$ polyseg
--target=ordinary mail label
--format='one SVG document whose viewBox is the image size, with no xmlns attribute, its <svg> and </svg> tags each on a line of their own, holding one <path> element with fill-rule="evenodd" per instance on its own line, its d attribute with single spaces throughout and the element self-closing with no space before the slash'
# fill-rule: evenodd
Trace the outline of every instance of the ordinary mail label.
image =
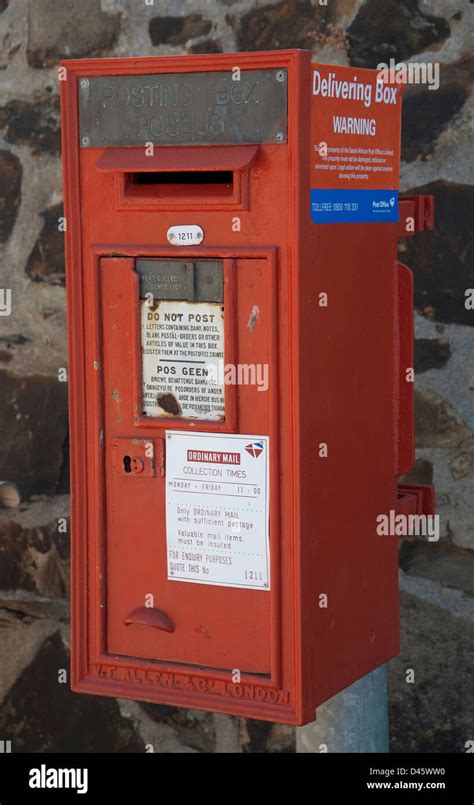
<svg viewBox="0 0 474 805">
<path fill-rule="evenodd" d="M 224 385 L 222 374 L 219 370 L 224 354 L 224 313 L 221 303 L 173 301 L 162 301 L 150 306 L 145 299 L 141 301 L 142 380 L 143 412 L 146 416 L 163 417 L 181 417 L 208 420 L 222 420 L 224 416 Z"/>
<path fill-rule="evenodd" d="M 191 434 L 178 431 L 166 431 L 166 525 L 168 568 L 168 580 L 253 589 L 270 590 L 269 564 L 269 437 L 199 433 Z"/>
</svg>

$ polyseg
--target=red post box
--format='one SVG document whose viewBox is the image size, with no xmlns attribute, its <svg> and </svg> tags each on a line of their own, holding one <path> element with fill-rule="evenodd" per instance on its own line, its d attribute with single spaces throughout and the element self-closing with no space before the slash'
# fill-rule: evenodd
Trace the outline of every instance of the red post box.
<svg viewBox="0 0 474 805">
<path fill-rule="evenodd" d="M 311 64 L 309 51 L 130 59 L 71 60 L 63 63 L 62 114 L 67 245 L 73 565 L 72 685 L 75 690 L 298 724 L 313 720 L 319 704 L 396 654 L 399 642 L 396 536 L 377 534 L 377 517 L 398 508 L 397 478 L 413 461 L 412 384 L 405 377 L 413 362 L 411 272 L 396 263 L 397 236 L 411 217 L 417 229 L 431 226 L 430 200 L 398 200 L 401 87 L 377 81 L 375 71 Z M 429 503 L 426 490 L 402 488 L 403 511 L 420 510 Z"/>
</svg>

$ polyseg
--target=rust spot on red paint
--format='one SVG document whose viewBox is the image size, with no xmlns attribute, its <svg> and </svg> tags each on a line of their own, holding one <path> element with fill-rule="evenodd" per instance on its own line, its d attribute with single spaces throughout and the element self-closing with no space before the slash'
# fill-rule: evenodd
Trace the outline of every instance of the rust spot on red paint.
<svg viewBox="0 0 474 805">
<path fill-rule="evenodd" d="M 200 625 L 196 627 L 196 632 L 200 634 L 206 639 L 211 639 L 211 636 L 205 627 L 201 625 Z"/>
<path fill-rule="evenodd" d="M 252 332 L 257 322 L 260 315 L 260 309 L 255 305 L 251 308 L 249 319 L 247 325 L 248 331 Z"/>
<path fill-rule="evenodd" d="M 170 414 L 174 416 L 181 416 L 181 407 L 178 401 L 174 395 L 170 392 L 166 392 L 157 396 L 157 403 L 165 412 Z"/>
</svg>

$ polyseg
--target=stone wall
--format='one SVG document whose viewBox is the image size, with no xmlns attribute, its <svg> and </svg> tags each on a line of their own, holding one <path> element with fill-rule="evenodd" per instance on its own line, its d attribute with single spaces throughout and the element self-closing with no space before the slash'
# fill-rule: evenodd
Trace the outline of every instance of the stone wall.
<svg viewBox="0 0 474 805">
<path fill-rule="evenodd" d="M 473 164 L 468 148 L 472 131 L 472 56 L 467 48 L 474 7 L 466 0 L 286 0 L 279 2 L 229 0 L 0 0 L 0 287 L 12 289 L 12 315 L 0 318 L 0 477 L 18 482 L 24 501 L 19 508 L 0 512 L 0 738 L 13 740 L 13 751 L 143 751 L 148 744 L 161 752 L 294 752 L 294 733 L 289 728 L 176 709 L 71 694 L 68 687 L 68 564 L 67 389 L 62 370 L 67 368 L 63 236 L 57 225 L 62 209 L 57 63 L 63 57 L 160 55 L 299 47 L 312 50 L 315 60 L 369 67 L 390 59 L 439 62 L 442 80 L 436 92 L 419 85 L 407 88 L 404 101 L 402 191 L 432 193 L 437 204 L 436 232 L 401 242 L 401 259 L 414 268 L 416 316 L 416 409 L 418 457 L 409 479 L 436 484 L 443 533 L 439 544 L 405 539 L 400 550 L 402 601 L 402 652 L 389 666 L 392 751 L 462 751 L 472 735 L 473 714 L 469 683 L 474 657 L 474 525 L 471 506 L 474 488 L 474 311 L 465 308 L 465 289 L 474 287 Z M 414 683 L 407 683 L 407 669 L 414 669 Z"/>
</svg>

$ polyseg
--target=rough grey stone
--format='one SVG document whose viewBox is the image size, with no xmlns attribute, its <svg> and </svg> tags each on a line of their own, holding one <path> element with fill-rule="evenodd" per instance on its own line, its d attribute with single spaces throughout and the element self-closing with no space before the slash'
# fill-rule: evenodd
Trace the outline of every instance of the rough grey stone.
<svg viewBox="0 0 474 805">
<path fill-rule="evenodd" d="M 3 8 L 0 4 L 0 70 L 6 70 L 14 57 L 21 48 L 22 41 L 14 25 L 11 24 L 11 14 L 2 15 L 2 12 L 6 10 L 7 5 L 3 3 Z"/>
<path fill-rule="evenodd" d="M 474 214 L 474 189 L 470 186 L 439 182 L 429 186 L 414 188 L 410 194 L 420 194 L 435 195 L 435 230 L 406 240 L 402 242 L 403 261 L 413 269 L 415 285 L 415 304 L 426 317 L 442 322 L 453 322 L 474 325 L 473 311 L 465 308 L 465 290 L 474 287 L 474 231 L 472 225 Z"/>
<path fill-rule="evenodd" d="M 449 341 L 446 337 L 436 339 L 416 339 L 414 346 L 414 367 L 416 373 L 421 373 L 434 368 L 439 369 L 446 365 L 451 355 Z"/>
<path fill-rule="evenodd" d="M 25 270 L 32 280 L 38 282 L 45 282 L 56 285 L 65 285 L 64 241 L 64 232 L 59 229 L 59 219 L 64 216 L 62 203 L 43 211 L 40 215 L 43 220 L 43 227 L 30 255 Z"/>
<path fill-rule="evenodd" d="M 0 362 L 7 364 L 13 359 L 15 351 L 17 345 L 21 345 L 26 343 L 29 340 L 17 332 L 13 334 L 8 334 L 0 335 Z"/>
<path fill-rule="evenodd" d="M 170 742 L 178 739 L 181 745 L 187 747 L 189 751 L 196 751 L 205 753 L 214 752 L 216 741 L 212 714 L 161 705 L 157 705 L 146 703 L 141 703 L 140 707 L 147 717 L 157 725 L 153 733 L 155 737 L 153 744 L 157 743 L 162 747 L 162 741 L 166 740 L 166 746 L 170 747 Z M 153 751 L 164 751 L 155 745 Z M 146 729 L 148 735 L 150 729 L 149 725 Z M 166 751 L 175 751 L 168 748 Z M 143 734 L 141 728 L 139 734 Z"/>
<path fill-rule="evenodd" d="M 47 94 L 41 94 L 33 97 L 32 102 L 21 100 L 12 100 L 0 109 L 0 128 L 4 129 L 5 139 L 10 143 L 17 145 L 26 145 L 31 147 L 33 155 L 38 155 L 47 152 L 53 154 L 60 154 L 59 103 L 58 97 Z"/>
<path fill-rule="evenodd" d="M 0 150 L 0 243 L 4 243 L 9 238 L 14 226 L 21 201 L 22 168 L 19 159 L 12 153 L 6 150 Z"/>
<path fill-rule="evenodd" d="M 217 40 L 208 39 L 201 42 L 196 43 L 188 47 L 188 51 L 191 53 L 198 54 L 209 53 L 207 54 L 218 53 L 224 52 L 221 43 Z"/>
<path fill-rule="evenodd" d="M 425 389 L 415 389 L 415 422 L 416 442 L 418 447 L 458 447 L 463 440 L 469 437 L 471 433 L 469 429 L 449 403 L 442 399 L 432 392 Z"/>
<path fill-rule="evenodd" d="M 289 754 L 295 752 L 295 730 L 287 725 L 271 724 L 272 723 L 255 720 L 246 720 L 242 719 L 241 725 L 242 737 L 242 748 L 245 753 L 262 753 Z"/>
<path fill-rule="evenodd" d="M 23 499 L 33 494 L 54 494 L 58 489 L 64 457 L 63 452 L 67 431 L 67 383 L 60 382 L 56 377 L 36 375 L 22 377 L 4 370 L 0 374 L 0 442 L 2 446 L 0 457 L 0 477 L 18 484 Z"/>
<path fill-rule="evenodd" d="M 452 474 L 454 479 L 458 480 L 474 473 L 474 450 L 471 446 L 471 449 L 463 450 L 454 456 L 450 464 Z"/>
<path fill-rule="evenodd" d="M 186 744 L 176 727 L 170 724 L 153 720 L 137 702 L 122 699 L 118 701 L 121 715 L 132 723 L 139 736 L 143 740 L 145 751 L 163 754 L 175 753 L 184 754 L 198 753 L 198 749 Z"/>
<path fill-rule="evenodd" d="M 30 0 L 28 7 L 28 39 L 27 56 L 29 65 L 34 68 L 42 68 L 55 65 L 60 59 L 99 56 L 111 50 L 116 42 L 120 28 L 120 14 L 111 15 L 101 11 L 100 0 L 83 0 L 79 3 L 74 0 L 63 0 L 58 4 L 57 0 L 43 0 L 39 2 Z"/>
<path fill-rule="evenodd" d="M 474 431 L 474 367 L 471 360 L 472 354 L 472 328 L 464 325 L 447 325 L 438 323 L 416 314 L 415 319 L 416 337 L 429 339 L 448 338 L 452 356 L 441 371 L 433 368 L 417 375 L 415 381 L 415 387 L 431 390 L 450 403 L 456 409 L 463 420 Z"/>
<path fill-rule="evenodd" d="M 433 482 L 433 466 L 431 462 L 421 458 L 415 460 L 415 462 L 411 470 L 399 479 L 400 483 L 411 484 L 422 484 L 431 485 Z"/>
<path fill-rule="evenodd" d="M 283 0 L 283 2 L 256 7 L 239 17 L 229 17 L 229 21 L 236 30 L 237 43 L 240 50 L 249 51 L 270 50 L 292 48 L 303 48 L 312 49 L 318 41 L 322 40 L 322 34 L 327 31 L 327 26 L 330 13 L 327 6 L 313 6 L 310 0 Z"/>
<path fill-rule="evenodd" d="M 399 552 L 399 560 L 400 566 L 404 573 L 413 576 L 430 579 L 439 583 L 444 587 L 462 590 L 467 596 L 474 597 L 474 552 L 451 545 L 443 545 L 435 543 L 426 543 L 419 540 L 403 540 Z"/>
<path fill-rule="evenodd" d="M 466 742 L 472 739 L 472 726 L 474 722 L 474 710 L 472 694 L 472 668 L 474 660 L 474 624 L 451 614 L 446 610 L 408 594 L 401 593 L 402 639 L 400 656 L 389 663 L 389 713 L 391 729 L 391 751 L 397 753 L 410 752 L 460 753 L 466 751 Z M 406 683 L 406 669 L 414 669 L 415 679 L 413 684 Z"/>
<path fill-rule="evenodd" d="M 52 599 L 66 599 L 69 595 L 69 528 L 67 523 L 68 515 L 68 496 L 64 496 L 31 504 L 21 504 L 18 509 L 0 509 L 0 536 L 1 540 L 0 563 L 0 589 L 9 591 L 22 590 Z"/>
<path fill-rule="evenodd" d="M 474 524 L 472 516 L 472 489 L 473 481 L 471 475 L 455 478 L 452 471 L 451 462 L 461 451 L 456 448 L 425 448 L 417 450 L 418 458 L 428 461 L 433 467 L 433 482 L 436 493 L 436 512 L 440 518 L 440 525 L 441 541 L 454 544 L 460 547 L 474 549 Z M 466 441 L 465 445 L 469 445 L 470 440 Z M 470 449 L 466 446 L 460 450 Z"/>
<path fill-rule="evenodd" d="M 68 601 L 59 599 L 57 600 L 51 600 L 41 597 L 19 597 L 19 591 L 15 591 L 15 597 L 11 597 L 7 594 L 4 598 L 0 593 L 0 610 L 3 610 L 4 615 L 10 615 L 23 623 L 33 623 L 37 620 L 41 620 L 52 618 L 62 623 L 69 624 L 70 613 L 70 609 Z"/>
<path fill-rule="evenodd" d="M 400 569 L 399 575 L 400 579 L 400 591 L 407 594 L 412 595 L 430 605 L 446 610 L 449 614 L 462 619 L 474 625 L 474 599 L 457 588 L 448 587 L 437 581 L 427 578 L 417 577 L 412 575 L 406 574 Z"/>
<path fill-rule="evenodd" d="M 31 662 L 20 674 L 6 694 L 0 712 L 0 734 L 11 736 L 14 752 L 131 752 L 144 751 L 144 743 L 134 730 L 132 723 L 121 715 L 117 703 L 111 699 L 78 694 L 71 691 L 68 682 L 59 682 L 59 672 L 68 672 L 70 660 L 60 632 L 56 631 L 45 639 Z"/>
<path fill-rule="evenodd" d="M 214 714 L 213 717 L 216 743 L 215 748 L 215 753 L 241 753 L 241 740 L 239 728 L 239 719 L 223 714 Z"/>
<path fill-rule="evenodd" d="M 407 86 L 404 91 L 402 111 L 402 159 L 408 162 L 419 158 L 426 159 L 433 153 L 437 139 L 461 109 L 472 92 L 472 84 L 474 60 L 466 57 L 457 64 L 440 65 L 439 88 L 431 91 L 424 84 Z"/>
<path fill-rule="evenodd" d="M 351 63 L 358 67 L 376 68 L 379 63 L 388 63 L 391 57 L 398 63 L 428 47 L 446 40 L 450 32 L 450 27 L 444 19 L 435 17 L 421 10 L 417 0 L 385 0 L 384 4 L 376 0 L 367 0 L 348 29 L 347 33 L 350 45 L 349 52 Z"/>
<path fill-rule="evenodd" d="M 155 46 L 163 44 L 167 44 L 175 46 L 183 45 L 189 40 L 201 36 L 209 34 L 212 28 L 212 22 L 206 19 L 200 14 L 192 14 L 185 17 L 155 17 L 149 21 L 149 32 L 152 43 Z"/>
<path fill-rule="evenodd" d="M 45 639 L 60 629 L 65 628 L 62 621 L 55 620 L 54 615 L 43 617 L 33 617 L 23 615 L 18 601 L 16 609 L 5 605 L 5 600 L 0 600 L 0 655 L 2 659 L 0 666 L 0 703 L 23 672 L 33 661 Z M 10 725 L 7 720 L 4 724 L 7 734 L 19 728 L 13 719 Z M 45 602 L 45 607 L 49 607 L 49 602 Z"/>
</svg>

